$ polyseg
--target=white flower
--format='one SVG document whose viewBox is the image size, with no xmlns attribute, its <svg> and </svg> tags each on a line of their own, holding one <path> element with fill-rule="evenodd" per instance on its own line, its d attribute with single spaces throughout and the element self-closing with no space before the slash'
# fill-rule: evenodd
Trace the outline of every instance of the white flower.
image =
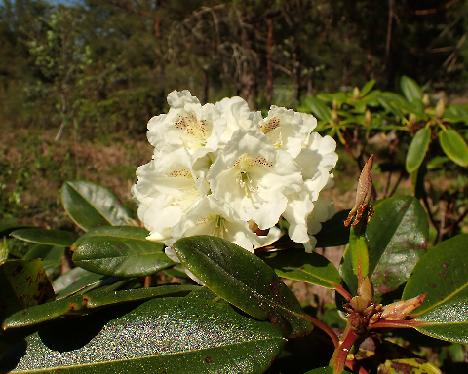
<svg viewBox="0 0 468 374">
<path fill-rule="evenodd" d="M 317 123 L 316 119 L 312 115 L 295 112 L 293 110 L 275 106 L 271 106 L 266 118 L 259 123 L 260 130 L 266 135 L 269 140 L 276 148 L 286 150 L 294 159 L 300 152 L 302 147 L 311 131 L 316 127 Z"/>
<path fill-rule="evenodd" d="M 219 116 L 219 118 L 216 124 L 215 132 L 219 147 L 220 148 L 232 139 L 233 134 L 239 130 L 248 131 L 254 131 L 256 128 L 254 120 L 257 116 L 250 111 L 248 104 L 243 98 L 236 96 L 234 97 L 224 98 L 215 104 L 215 107 Z"/>
<path fill-rule="evenodd" d="M 294 162 L 288 153 L 275 150 L 273 146 L 268 143 L 264 135 L 259 132 L 250 132 L 238 131 L 233 136 L 231 140 L 219 154 L 208 175 L 213 195 L 221 204 L 226 204 L 244 221 L 253 220 L 262 230 L 271 228 L 277 223 L 281 215 L 285 211 L 288 201 L 284 193 L 286 189 L 300 190 L 302 183 L 302 177 Z"/>
<path fill-rule="evenodd" d="M 335 152 L 336 142 L 329 136 L 323 137 L 316 132 L 309 134 L 307 139 L 295 160 L 300 168 L 304 183 L 305 189 L 295 193 L 291 193 L 288 197 L 288 205 L 283 215 L 289 223 L 289 228 L 288 232 L 290 237 L 294 242 L 303 243 L 307 243 L 309 249 L 315 245 L 315 239 L 312 235 L 318 232 L 311 232 L 308 222 L 315 208 L 314 203 L 319 199 L 319 195 L 321 191 L 331 185 L 333 176 L 330 171 L 335 165 L 337 161 L 337 156 Z"/>
<path fill-rule="evenodd" d="M 313 235 L 319 233 L 322 228 L 322 223 L 332 218 L 335 212 L 334 206 L 332 201 L 328 198 L 319 197 L 319 199 L 314 203 L 314 207 L 311 213 L 307 219 L 307 228 L 310 240 L 306 249 L 311 250 L 315 247 L 316 243 L 316 239 Z"/>
<path fill-rule="evenodd" d="M 214 105 L 209 103 L 202 106 L 199 102 L 197 98 L 193 96 L 187 91 L 178 92 L 174 91 L 168 95 L 168 102 L 171 107 L 168 113 L 159 115 L 151 118 L 147 125 L 148 129 L 147 135 L 149 141 L 158 151 L 169 144 L 182 147 L 196 159 L 205 155 L 216 148 L 217 139 L 213 132 L 214 124 L 218 117 L 217 112 Z"/>
<path fill-rule="evenodd" d="M 133 190 L 134 195 L 138 202 L 138 216 L 150 233 L 149 240 L 164 241 L 172 237 L 172 229 L 180 220 L 185 212 L 200 201 L 207 193 L 209 189 L 206 180 L 198 177 L 191 167 L 191 159 L 184 148 L 173 148 L 167 147 L 164 152 L 159 152 L 151 162 L 137 169 L 137 182 Z"/>
<path fill-rule="evenodd" d="M 274 242 L 283 234 L 277 225 L 282 216 L 289 222 L 289 237 L 295 242 L 302 243 L 309 249 L 316 245 L 314 236 L 320 229 L 322 224 L 330 215 L 329 202 L 320 193 L 331 185 L 333 180 L 332 170 L 337 160 L 334 140 L 328 136 L 324 137 L 313 131 L 317 123 L 313 116 L 274 106 L 270 108 L 267 117 L 263 119 L 261 113 L 250 110 L 246 101 L 239 97 L 225 98 L 214 104 L 201 104 L 198 99 L 187 91 L 175 92 L 168 94 L 169 112 L 152 118 L 148 123 L 148 140 L 155 147 L 153 160 L 137 169 L 137 182 L 132 191 L 138 203 L 138 216 L 150 233 L 148 239 L 172 245 L 179 238 L 196 235 L 214 235 L 235 243 L 250 251 Z M 261 237 L 258 233 L 266 230 L 267 234 Z"/>
<path fill-rule="evenodd" d="M 328 136 L 329 135 L 322 137 L 318 132 L 312 132 L 303 148 L 295 160 L 299 166 L 306 186 L 310 194 L 311 201 L 316 201 L 321 190 L 326 187 L 329 183 L 332 177 L 331 171 L 336 164 L 338 157 L 334 151 L 336 147 L 336 144 L 332 137 Z"/>
<path fill-rule="evenodd" d="M 208 196 L 202 200 L 184 216 L 184 219 L 179 222 L 175 227 L 173 233 L 174 239 L 178 239 L 186 236 L 205 235 L 216 236 L 237 244 L 242 247 L 252 252 L 256 248 L 262 246 L 268 240 L 276 241 L 279 237 L 280 231 L 273 228 L 267 237 L 258 237 L 251 229 L 248 223 L 242 220 L 228 207 L 218 204 L 212 196 Z"/>
</svg>

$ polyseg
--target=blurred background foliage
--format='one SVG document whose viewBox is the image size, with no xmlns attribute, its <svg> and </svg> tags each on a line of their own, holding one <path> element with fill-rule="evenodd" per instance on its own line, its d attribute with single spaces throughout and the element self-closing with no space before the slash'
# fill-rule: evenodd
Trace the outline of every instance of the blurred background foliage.
<svg viewBox="0 0 468 374">
<path fill-rule="evenodd" d="M 46 128 L 74 127 L 86 132 L 123 130 L 145 132 L 144 122 L 152 115 L 164 110 L 166 94 L 175 89 L 188 89 L 205 101 L 212 101 L 224 96 L 238 94 L 246 98 L 253 107 L 265 108 L 272 102 L 293 107 L 305 95 L 319 92 L 351 89 L 375 78 L 379 89 L 393 90 L 397 88 L 401 75 L 408 75 L 434 91 L 447 91 L 452 95 L 465 94 L 468 70 L 467 65 L 468 44 L 466 38 L 468 23 L 468 7 L 466 1 L 456 0 L 409 1 L 401 0 L 376 1 L 267 0 L 135 0 L 83 1 L 5 0 L 0 5 L 0 119 L 2 126 Z"/>
<path fill-rule="evenodd" d="M 399 192 L 414 193 L 423 200 L 433 219 L 434 237 L 442 238 L 456 233 L 466 220 L 466 168 L 460 155 L 448 155 L 437 140 L 452 128 L 466 138 L 467 128 L 468 3 L 462 0 L 397 1 L 345 0 L 247 0 L 69 0 L 55 1 L 33 0 L 0 0 L 0 178 L 0 218 L 12 216 L 36 225 L 62 227 L 70 224 L 62 214 L 56 196 L 61 183 L 68 179 L 87 179 L 107 186 L 129 205 L 133 205 L 130 193 L 136 167 L 150 160 L 151 150 L 144 138 L 148 118 L 166 110 L 166 95 L 173 90 L 188 89 L 204 102 L 238 94 L 243 96 L 254 109 L 267 110 L 271 103 L 313 113 L 319 120 L 319 129 L 337 139 L 340 160 L 335 175 L 337 182 L 333 192 L 338 207 L 348 207 L 356 176 L 370 152 L 378 155 L 376 186 L 380 199 Z M 407 153 L 415 136 L 423 128 L 425 141 L 421 151 L 415 148 L 413 153 L 420 154 L 408 167 Z"/>
</svg>

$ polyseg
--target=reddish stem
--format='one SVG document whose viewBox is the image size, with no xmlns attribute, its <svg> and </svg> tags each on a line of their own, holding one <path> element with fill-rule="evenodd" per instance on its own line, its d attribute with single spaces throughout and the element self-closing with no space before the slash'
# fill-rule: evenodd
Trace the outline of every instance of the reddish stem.
<svg viewBox="0 0 468 374">
<path fill-rule="evenodd" d="M 356 372 L 356 371 L 360 374 L 368 374 L 368 371 L 363 367 L 358 365 L 356 361 L 357 360 L 346 360 L 346 366 L 354 372 Z"/>
<path fill-rule="evenodd" d="M 332 356 L 331 361 L 331 365 L 333 369 L 333 373 L 336 374 L 342 373 L 346 362 L 347 356 L 349 352 L 356 340 L 357 340 L 358 336 L 354 330 L 348 325 L 345 330 L 343 340 L 335 350 Z"/>
<path fill-rule="evenodd" d="M 333 345 L 335 349 L 338 347 L 339 343 L 338 337 L 337 336 L 330 326 L 316 318 L 308 316 L 310 320 L 315 326 L 319 328 L 323 331 L 331 338 Z"/>
<path fill-rule="evenodd" d="M 380 320 L 376 322 L 371 324 L 370 327 L 371 329 L 378 328 L 413 328 L 418 326 L 421 325 L 421 321 L 411 320 Z"/>
<path fill-rule="evenodd" d="M 336 284 L 334 288 L 336 292 L 337 292 L 342 296 L 349 302 L 352 298 L 352 296 L 342 285 L 338 284 Z"/>
</svg>

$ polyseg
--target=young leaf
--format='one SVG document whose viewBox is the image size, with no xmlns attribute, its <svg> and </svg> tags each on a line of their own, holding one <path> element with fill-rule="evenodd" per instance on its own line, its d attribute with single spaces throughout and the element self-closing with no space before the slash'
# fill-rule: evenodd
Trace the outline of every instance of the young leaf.
<svg viewBox="0 0 468 374">
<path fill-rule="evenodd" d="M 460 166 L 465 168 L 468 167 L 468 147 L 464 140 L 460 134 L 454 130 L 448 130 L 439 132 L 439 140 L 443 150 L 448 157 L 455 163 Z"/>
<path fill-rule="evenodd" d="M 422 91 L 418 84 L 412 79 L 406 76 L 402 76 L 400 82 L 400 86 L 402 91 L 405 96 L 410 102 L 413 101 L 421 101 L 422 99 Z"/>
<path fill-rule="evenodd" d="M 298 250 L 283 250 L 271 254 L 264 258 L 265 262 L 274 269 L 277 275 L 286 279 L 296 280 L 319 285 L 329 288 L 335 288 L 341 281 L 338 271 L 330 261 L 323 256 L 316 253 L 308 253 Z"/>
<path fill-rule="evenodd" d="M 468 343 L 468 315 L 467 311 L 468 299 L 468 283 L 467 279 L 468 269 L 468 259 L 467 255 L 468 243 L 468 234 L 456 236 L 429 249 L 416 265 L 408 281 L 403 293 L 403 299 L 409 299 L 425 292 L 426 296 L 424 303 L 412 314 L 419 323 L 416 329 L 422 333 L 436 338 L 453 342 Z"/>
<path fill-rule="evenodd" d="M 359 277 L 364 278 L 369 274 L 369 250 L 366 238 L 363 236 L 357 235 L 355 229 L 351 229 L 349 243 L 343 255 L 343 260 L 340 269 L 341 276 L 352 292 L 355 293 L 357 289 Z"/>
<path fill-rule="evenodd" d="M 100 316 L 72 321 L 58 321 L 42 328 L 39 332 L 26 338 L 26 346 L 23 342 L 10 348 L 11 352 L 9 357 L 19 357 L 16 362 L 6 360 L 0 362 L 0 366 L 10 369 L 12 373 L 29 373 L 35 371 L 49 372 L 61 370 L 70 373 L 164 373 L 185 373 L 189 371 L 195 373 L 262 373 L 269 367 L 274 357 L 279 353 L 286 342 L 278 328 L 267 322 L 258 321 L 240 314 L 224 302 L 200 292 L 194 296 L 152 299 L 142 304 L 130 312 L 120 317 L 104 314 Z"/>
<path fill-rule="evenodd" d="M 86 231 L 95 227 L 109 225 L 125 225 L 131 223 L 131 218 L 127 209 L 123 207 L 113 193 L 105 188 L 90 182 L 80 181 L 68 181 L 63 184 L 60 194 L 62 205 L 69 216 L 79 227 Z"/>
<path fill-rule="evenodd" d="M 31 243 L 44 244 L 62 246 L 70 246 L 76 239 L 76 235 L 71 232 L 59 230 L 48 230 L 36 228 L 23 228 L 25 229 L 14 230 L 10 235 L 16 239 Z"/>
<path fill-rule="evenodd" d="M 273 321 L 282 322 L 286 321 L 290 323 L 293 336 L 306 335 L 312 328 L 310 323 L 305 317 L 296 298 L 289 289 L 277 276 L 274 271 L 261 260 L 253 254 L 241 247 L 219 238 L 207 236 L 195 236 L 178 240 L 175 244 L 175 251 L 182 264 L 216 294 L 250 315 L 259 319 L 269 319 Z"/>
<path fill-rule="evenodd" d="M 175 264 L 163 253 L 164 245 L 161 243 L 156 243 L 146 240 L 147 230 L 138 227 L 128 226 L 124 226 L 116 227 L 108 226 L 95 229 L 81 237 L 74 245 L 76 247 L 72 259 L 75 264 L 89 271 L 100 274 L 119 277 L 128 277 L 143 276 L 152 274 L 169 267 Z"/>
<path fill-rule="evenodd" d="M 428 127 L 424 127 L 416 132 L 414 136 L 411 141 L 407 155 L 406 160 L 406 170 L 410 173 L 418 169 L 422 163 L 424 159 L 430 143 L 431 137 L 431 131 Z"/>
</svg>

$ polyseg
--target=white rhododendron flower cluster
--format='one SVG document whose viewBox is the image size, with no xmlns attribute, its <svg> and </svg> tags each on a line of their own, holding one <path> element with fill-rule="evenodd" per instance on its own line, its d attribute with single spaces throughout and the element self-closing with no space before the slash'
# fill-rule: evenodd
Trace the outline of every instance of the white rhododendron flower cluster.
<svg viewBox="0 0 468 374">
<path fill-rule="evenodd" d="M 315 245 L 314 235 L 321 229 L 321 222 L 328 220 L 333 212 L 331 204 L 320 195 L 321 191 L 332 183 L 331 171 L 337 161 L 334 140 L 329 136 L 323 136 L 313 131 L 316 126 L 316 119 L 312 116 L 272 105 L 265 119 L 260 112 L 251 112 L 246 101 L 239 97 L 225 98 L 218 102 L 203 105 L 187 91 L 173 92 L 168 95 L 169 113 L 153 117 L 148 124 L 148 140 L 155 148 L 152 160 L 137 169 L 137 182 L 132 191 L 138 203 L 138 216 L 150 233 L 148 240 L 163 242 L 169 245 L 181 237 L 197 235 L 214 235 L 235 243 L 250 251 L 275 241 L 283 234 L 277 225 L 282 216 L 289 224 L 288 234 L 294 242 L 303 243 L 310 249 Z"/>
</svg>

